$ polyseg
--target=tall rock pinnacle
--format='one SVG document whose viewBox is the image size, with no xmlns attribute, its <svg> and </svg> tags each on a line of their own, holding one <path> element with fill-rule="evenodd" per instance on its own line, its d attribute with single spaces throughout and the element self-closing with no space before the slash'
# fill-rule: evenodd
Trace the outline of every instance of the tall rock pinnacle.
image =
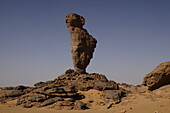
<svg viewBox="0 0 170 113">
<path fill-rule="evenodd" d="M 81 16 L 74 13 L 73 13 L 66 15 L 66 24 L 69 29 L 70 34 L 72 42 L 71 50 L 72 54 L 73 63 L 74 67 L 74 71 L 80 74 L 86 73 L 86 68 L 90 62 L 91 58 L 93 57 L 93 53 L 97 43 L 97 40 L 90 35 L 87 31 L 87 30 L 83 28 L 83 26 L 85 23 L 85 19 Z"/>
</svg>

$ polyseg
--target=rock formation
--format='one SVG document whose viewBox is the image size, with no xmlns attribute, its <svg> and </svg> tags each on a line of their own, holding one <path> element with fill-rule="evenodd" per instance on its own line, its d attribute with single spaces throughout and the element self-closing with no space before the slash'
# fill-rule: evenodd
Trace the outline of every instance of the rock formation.
<svg viewBox="0 0 170 113">
<path fill-rule="evenodd" d="M 93 57 L 93 53 L 97 42 L 95 38 L 94 38 L 90 35 L 89 34 L 86 29 L 83 28 L 84 23 L 85 25 L 85 19 L 81 16 L 73 13 L 66 15 L 66 24 L 69 29 L 70 34 L 72 42 L 71 50 L 72 54 L 73 63 L 75 72 L 79 73 L 80 74 L 86 73 L 86 68 L 90 62 L 91 58 Z"/>
<path fill-rule="evenodd" d="M 53 80 L 45 82 L 39 82 L 34 85 L 34 87 L 27 87 L 23 86 L 13 87 L 1 88 L 0 93 L 0 102 L 5 102 L 11 99 L 17 99 L 17 103 L 16 104 L 17 106 L 21 106 L 26 108 L 35 107 L 44 107 L 53 108 L 59 110 L 63 110 L 61 109 L 68 110 L 79 110 L 86 109 L 90 108 L 90 103 L 96 101 L 92 100 L 90 101 L 92 102 L 84 102 L 83 99 L 87 97 L 82 93 L 80 92 L 84 92 L 93 89 L 93 90 L 97 90 L 101 92 L 101 94 L 99 95 L 102 99 L 101 103 L 106 104 L 110 102 L 120 101 L 121 97 L 122 96 L 117 83 L 113 81 L 109 81 L 104 75 L 98 74 L 78 74 L 73 70 L 69 69 L 71 70 L 67 70 L 64 74 Z"/>
<path fill-rule="evenodd" d="M 93 56 L 93 53 L 96 46 L 97 41 L 90 35 L 88 33 L 83 27 L 85 20 L 82 16 L 75 14 L 70 14 L 66 16 L 66 24 L 68 27 L 71 35 L 72 43 L 72 49 L 71 49 L 74 67 L 74 70 L 70 69 L 65 72 L 64 74 L 53 80 L 45 82 L 39 82 L 33 85 L 35 87 L 28 87 L 22 86 L 14 87 L 0 88 L 0 102 L 4 103 L 8 101 L 8 100 L 12 100 L 16 99 L 17 101 L 16 105 L 21 106 L 26 108 L 35 107 L 45 107 L 57 109 L 61 110 L 63 109 L 72 110 L 79 110 L 91 108 L 91 104 L 94 103 L 100 106 L 106 105 L 112 103 L 118 103 L 123 95 L 123 91 L 119 89 L 118 84 L 114 81 L 107 79 L 105 75 L 95 73 L 89 74 L 86 73 L 86 68 L 89 64 L 90 60 Z M 91 91 L 90 96 L 94 90 L 96 96 L 88 98 L 87 99 L 86 92 Z M 97 95 L 98 99 L 95 99 Z"/>
<path fill-rule="evenodd" d="M 144 78 L 143 85 L 149 86 L 148 87 L 149 90 L 153 90 L 158 88 L 164 85 L 169 84 L 170 84 L 170 61 L 168 62 L 166 62 L 162 63 L 156 67 L 153 71 L 147 74 Z"/>
</svg>

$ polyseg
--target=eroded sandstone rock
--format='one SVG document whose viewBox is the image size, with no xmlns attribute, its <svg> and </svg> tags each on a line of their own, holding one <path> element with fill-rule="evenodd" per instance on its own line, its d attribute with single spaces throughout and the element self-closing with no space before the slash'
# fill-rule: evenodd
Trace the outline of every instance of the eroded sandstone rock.
<svg viewBox="0 0 170 113">
<path fill-rule="evenodd" d="M 86 73 L 86 68 L 90 62 L 91 58 L 93 57 L 93 53 L 97 43 L 97 40 L 90 35 L 87 31 L 87 30 L 83 28 L 84 23 L 85 25 L 85 19 L 81 16 L 73 13 L 66 15 L 66 24 L 69 29 L 70 34 L 72 42 L 71 50 L 72 54 L 73 63 L 75 72 L 80 73 L 78 74 Z"/>
<path fill-rule="evenodd" d="M 168 62 L 166 62 L 162 63 L 156 67 L 153 71 L 147 74 L 144 78 L 143 85 L 149 86 L 148 87 L 149 90 L 153 90 L 158 88 L 164 85 L 169 84 L 170 84 L 170 61 Z"/>
<path fill-rule="evenodd" d="M 76 110 L 87 109 L 91 106 L 88 106 L 89 103 L 83 102 L 83 98 L 88 98 L 81 92 L 85 92 L 92 89 L 95 90 L 101 91 L 101 95 L 99 92 L 100 97 L 102 97 L 104 102 L 106 103 L 120 100 L 122 96 L 121 90 L 119 90 L 118 84 L 112 80 L 108 80 L 105 75 L 95 73 L 91 74 L 79 74 L 70 69 L 64 73 L 64 74 L 53 80 L 44 82 L 39 82 L 34 85 L 34 87 L 26 87 L 22 86 L 12 87 L 1 88 L 0 92 L 1 90 L 0 102 L 4 102 L 10 100 L 17 99 L 17 103 L 16 104 L 17 106 L 21 106 L 26 108 L 37 107 L 47 107 L 62 110 Z"/>
<path fill-rule="evenodd" d="M 101 98 L 101 103 L 104 105 L 109 102 L 116 101 L 120 100 L 122 96 L 121 89 L 120 91 L 118 85 L 115 81 L 109 80 L 107 79 L 105 75 L 94 73 L 90 74 L 86 73 L 86 68 L 90 62 L 91 58 L 93 57 L 93 53 L 97 43 L 96 39 L 91 36 L 83 27 L 84 23 L 85 25 L 85 19 L 81 16 L 73 13 L 66 16 L 66 24 L 69 29 L 72 41 L 72 49 L 71 49 L 74 67 L 74 70 L 70 69 L 65 72 L 64 74 L 53 80 L 48 81 L 44 82 L 39 82 L 35 84 L 34 83 L 34 87 L 30 87 L 20 86 L 14 87 L 0 88 L 0 102 L 6 102 L 10 99 L 11 100 L 15 99 L 17 100 L 16 104 L 17 106 L 21 106 L 26 108 L 37 107 L 44 107 L 53 108 L 59 110 L 80 110 L 87 109 L 89 108 L 91 103 L 93 103 L 95 99 L 93 100 L 89 100 L 89 102 L 86 102 L 86 93 L 81 93 L 92 89 L 93 90 L 97 90 L 103 93 L 101 93 L 96 94 Z"/>
<path fill-rule="evenodd" d="M 16 98 L 25 94 L 31 91 L 32 90 L 31 87 L 22 86 L 20 85 L 21 86 L 11 87 L 7 87 L 1 88 L 0 93 L 0 102 L 2 102 L 7 99 Z"/>
</svg>

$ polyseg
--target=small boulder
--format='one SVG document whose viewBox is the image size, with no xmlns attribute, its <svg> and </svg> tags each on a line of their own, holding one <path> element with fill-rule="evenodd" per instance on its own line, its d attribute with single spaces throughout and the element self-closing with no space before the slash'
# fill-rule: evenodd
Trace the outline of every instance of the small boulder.
<svg viewBox="0 0 170 113">
<path fill-rule="evenodd" d="M 110 102 L 115 101 L 120 101 L 121 97 L 121 90 L 104 90 L 103 93 L 103 97 L 105 101 L 112 101 Z"/>
</svg>

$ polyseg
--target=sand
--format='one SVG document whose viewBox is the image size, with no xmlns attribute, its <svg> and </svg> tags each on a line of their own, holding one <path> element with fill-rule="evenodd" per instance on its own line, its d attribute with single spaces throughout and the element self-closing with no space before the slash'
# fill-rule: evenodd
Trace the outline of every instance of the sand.
<svg viewBox="0 0 170 113">
<path fill-rule="evenodd" d="M 116 105 L 109 109 L 106 109 L 106 107 L 99 107 L 98 109 L 86 110 L 58 110 L 43 108 L 26 108 L 18 107 L 10 105 L 6 105 L 0 104 L 0 113 L 170 113 L 170 100 L 166 99 L 165 99 L 158 101 L 154 102 L 149 100 L 140 98 L 136 98 L 134 102 L 128 102 L 120 105 Z"/>
<path fill-rule="evenodd" d="M 119 104 L 115 104 L 109 109 L 106 108 L 110 105 L 97 106 L 97 103 L 102 101 L 98 95 L 100 95 L 101 92 L 96 90 L 91 90 L 81 93 L 85 93 L 84 94 L 89 97 L 83 100 L 82 101 L 86 102 L 92 99 L 94 101 L 92 104 L 92 109 L 84 110 L 58 110 L 46 108 L 24 108 L 16 106 L 15 105 L 15 104 L 17 100 L 11 100 L 4 104 L 1 103 L 0 106 L 0 113 L 170 113 L 170 98 L 165 98 L 161 96 L 163 95 L 167 95 L 169 96 L 170 89 L 170 85 L 167 86 L 160 89 L 150 93 L 144 88 L 140 88 L 139 90 L 134 90 L 133 88 L 129 88 L 129 90 L 134 91 L 134 92 L 126 97 L 125 96 Z M 157 96 L 156 95 L 157 93 L 161 95 Z"/>
</svg>

